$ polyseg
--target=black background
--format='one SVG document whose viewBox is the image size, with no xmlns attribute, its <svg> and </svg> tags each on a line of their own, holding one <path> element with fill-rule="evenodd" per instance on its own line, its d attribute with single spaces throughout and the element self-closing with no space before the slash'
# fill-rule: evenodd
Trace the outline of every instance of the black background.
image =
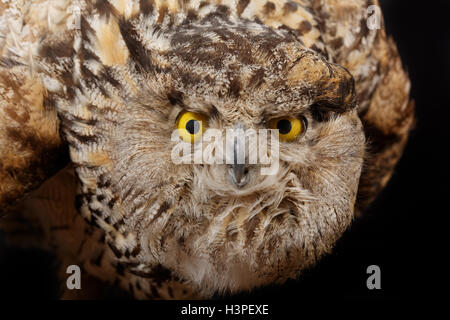
<svg viewBox="0 0 450 320">
<path fill-rule="evenodd" d="M 449 123 L 450 63 L 450 1 L 418 1 L 382 0 L 381 2 L 388 34 L 393 35 L 412 82 L 412 97 L 416 103 L 417 125 L 411 136 L 406 150 L 388 186 L 361 219 L 356 220 L 338 243 L 333 253 L 325 258 L 313 269 L 306 272 L 300 280 L 290 281 L 282 286 L 272 286 L 256 290 L 250 294 L 241 294 L 232 298 L 278 301 L 309 299 L 371 299 L 428 297 L 432 293 L 431 289 L 444 285 L 440 282 L 445 276 L 438 268 L 445 264 L 440 259 L 448 253 L 445 249 L 438 251 L 441 244 L 445 243 L 442 237 L 445 217 L 450 212 L 444 205 L 447 201 L 448 168 L 444 166 L 447 157 Z M 6 298 L 39 299 L 54 299 L 58 297 L 56 275 L 56 262 L 50 254 L 30 249 L 4 248 L 0 241 L 0 294 Z M 373 264 L 381 266 L 381 290 L 368 290 L 366 286 L 366 268 Z M 109 288 L 107 298 L 126 298 L 124 294 Z"/>
</svg>

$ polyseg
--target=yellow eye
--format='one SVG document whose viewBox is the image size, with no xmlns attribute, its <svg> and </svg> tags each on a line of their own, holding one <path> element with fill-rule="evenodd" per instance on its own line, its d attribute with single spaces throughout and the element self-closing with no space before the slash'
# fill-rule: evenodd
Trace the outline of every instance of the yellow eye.
<svg viewBox="0 0 450 320">
<path fill-rule="evenodd" d="M 184 141 L 188 142 L 193 143 L 199 140 L 206 128 L 207 124 L 207 118 L 202 114 L 185 111 L 179 116 L 177 123 L 177 128 L 180 136 Z"/>
<path fill-rule="evenodd" d="M 274 119 L 269 122 L 270 129 L 279 129 L 279 134 L 280 140 L 290 142 L 294 140 L 301 134 L 304 132 L 305 128 L 303 121 L 300 119 L 292 117 L 282 117 L 280 118 Z"/>
</svg>

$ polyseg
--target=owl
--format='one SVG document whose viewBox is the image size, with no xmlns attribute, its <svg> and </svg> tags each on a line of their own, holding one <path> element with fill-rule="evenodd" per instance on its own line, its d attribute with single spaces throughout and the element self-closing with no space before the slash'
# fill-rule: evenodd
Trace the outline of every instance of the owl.
<svg viewBox="0 0 450 320">
<path fill-rule="evenodd" d="M 313 267 L 332 247 L 354 219 L 364 211 L 389 180 L 405 146 L 414 119 L 414 107 L 409 98 L 410 84 L 393 40 L 386 36 L 377 0 L 77 0 L 12 0 L 0 2 L 0 226 L 9 242 L 52 250 L 59 259 L 61 284 L 64 288 L 67 265 L 77 265 L 82 269 L 82 291 L 65 289 L 62 298 L 87 298 L 90 288 L 106 282 L 126 290 L 139 299 L 208 298 L 215 294 L 239 292 L 301 276 L 303 270 Z M 263 163 L 250 163 L 249 158 L 258 151 L 246 147 L 250 130 L 258 139 L 265 132 L 276 132 L 276 138 L 267 140 L 268 149 L 276 145 L 277 168 L 270 174 L 262 174 Z M 174 150 L 181 145 L 191 157 L 195 150 L 224 153 L 225 162 L 174 162 Z M 199 144 L 210 130 L 221 134 L 213 144 Z M 228 145 L 226 132 L 237 131 L 228 150 L 217 147 Z M 244 149 L 242 162 L 236 158 L 238 148 Z"/>
</svg>

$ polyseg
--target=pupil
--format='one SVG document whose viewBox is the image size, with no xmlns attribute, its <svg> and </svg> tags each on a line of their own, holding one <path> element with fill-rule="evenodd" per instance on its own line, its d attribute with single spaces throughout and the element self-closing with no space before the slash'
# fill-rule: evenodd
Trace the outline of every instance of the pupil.
<svg viewBox="0 0 450 320">
<path fill-rule="evenodd" d="M 283 119 L 279 121 L 278 120 L 277 127 L 278 131 L 279 129 L 280 134 L 287 134 L 291 131 L 292 127 L 291 123 L 289 120 Z"/>
<path fill-rule="evenodd" d="M 200 123 L 196 120 L 189 120 L 186 124 L 186 129 L 191 135 L 195 134 L 199 131 L 200 127 Z"/>
</svg>

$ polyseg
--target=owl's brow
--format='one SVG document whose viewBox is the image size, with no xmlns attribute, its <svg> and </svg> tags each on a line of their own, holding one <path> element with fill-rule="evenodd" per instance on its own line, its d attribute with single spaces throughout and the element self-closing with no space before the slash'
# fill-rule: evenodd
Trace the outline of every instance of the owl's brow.
<svg viewBox="0 0 450 320">
<path fill-rule="evenodd" d="M 198 107 L 187 104 L 180 102 L 181 103 L 172 104 L 186 111 L 194 112 L 198 112 L 206 114 L 210 117 L 219 113 L 218 109 L 212 104 L 210 103 L 203 103 L 205 104 L 200 103 L 199 102 Z"/>
<path fill-rule="evenodd" d="M 304 98 L 302 99 L 294 99 L 277 102 L 268 103 L 262 106 L 264 116 L 282 115 L 286 115 L 290 114 L 297 113 L 308 110 L 312 103 L 308 98 Z"/>
</svg>

